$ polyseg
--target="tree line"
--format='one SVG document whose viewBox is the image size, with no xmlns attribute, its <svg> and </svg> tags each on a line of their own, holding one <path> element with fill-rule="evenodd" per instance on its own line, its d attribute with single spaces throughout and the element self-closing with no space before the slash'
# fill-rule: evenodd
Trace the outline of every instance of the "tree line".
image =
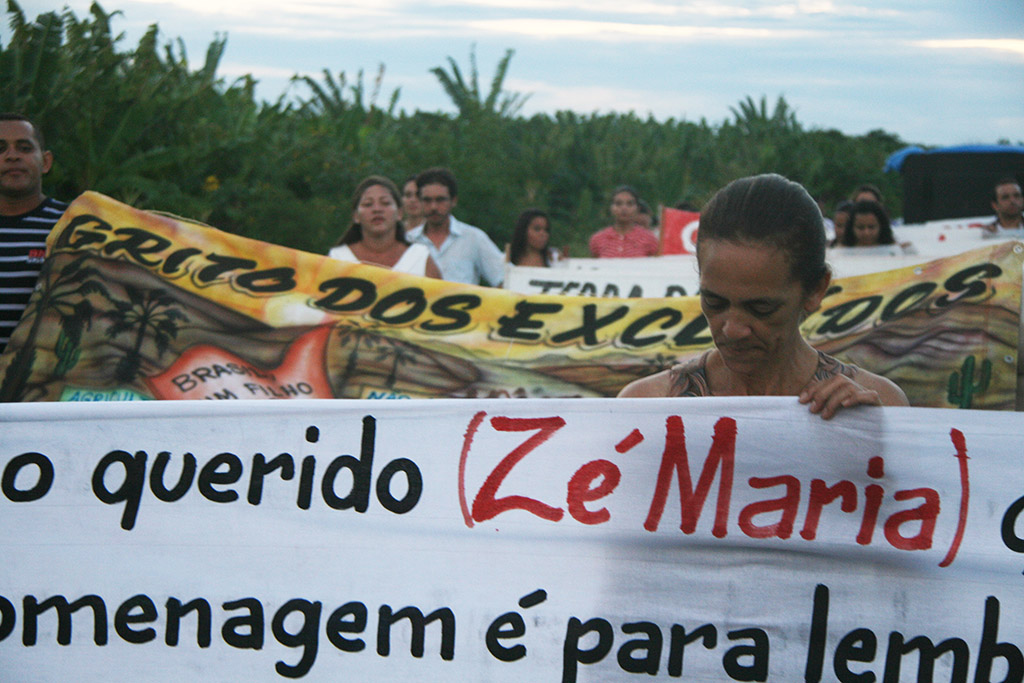
<svg viewBox="0 0 1024 683">
<path fill-rule="evenodd" d="M 502 88 L 514 51 L 506 51 L 487 87 L 482 87 L 473 51 L 466 70 L 453 58 L 431 70 L 457 110 L 453 113 L 399 110 L 400 90 L 386 91 L 384 65 L 374 74 L 323 71 L 320 77 L 298 76 L 275 102 L 258 99 L 251 74 L 229 82 L 216 73 L 228 39 L 219 35 L 210 43 L 202 65 L 190 65 L 182 40 L 163 41 L 154 23 L 133 48 L 111 27 L 118 14 L 94 3 L 84 18 L 68 10 L 44 13 L 29 21 L 15 0 L 7 0 L 10 39 L 0 49 L 0 110 L 24 112 L 38 122 L 57 161 L 45 184 L 49 194 L 68 201 L 87 189 L 97 191 L 139 208 L 166 211 L 249 237 L 323 254 L 350 222 L 350 193 L 364 176 L 379 172 L 398 181 L 430 166 L 448 166 L 460 181 L 458 217 L 487 230 L 499 245 L 509 240 L 516 215 L 527 207 L 540 207 L 552 214 L 553 244 L 568 245 L 572 255 L 584 256 L 589 234 L 609 223 L 610 190 L 622 183 L 632 184 L 653 207 L 687 201 L 699 206 L 728 181 L 752 173 L 777 172 L 800 182 L 829 207 L 863 181 L 881 187 L 895 216 L 901 209 L 899 178 L 881 171 L 886 156 L 906 145 L 898 136 L 878 129 L 860 136 L 802 126 L 783 96 L 770 106 L 766 97 L 746 97 L 720 122 L 646 119 L 635 114 L 580 114 L 569 111 L 523 116 L 520 112 L 527 96 Z"/>
</svg>

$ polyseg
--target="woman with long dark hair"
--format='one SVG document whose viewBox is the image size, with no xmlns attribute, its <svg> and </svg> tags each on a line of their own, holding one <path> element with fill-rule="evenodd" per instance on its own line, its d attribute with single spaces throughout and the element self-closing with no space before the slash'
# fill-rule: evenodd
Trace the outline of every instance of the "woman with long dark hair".
<svg viewBox="0 0 1024 683">
<path fill-rule="evenodd" d="M 891 245 L 896 243 L 888 215 L 884 208 L 879 203 L 869 200 L 862 200 L 854 203 L 849 211 L 849 221 L 843 235 L 843 245 L 861 247 L 868 246 Z"/>
<path fill-rule="evenodd" d="M 332 258 L 348 261 L 354 261 L 402 272 L 436 278 L 441 278 L 441 272 L 424 245 L 409 243 L 405 236 L 404 227 L 400 219 L 401 197 L 397 188 L 391 180 L 382 176 L 369 176 L 357 186 L 352 198 L 352 223 L 328 254 Z"/>
<path fill-rule="evenodd" d="M 532 208 L 522 211 L 517 219 L 509 249 L 509 260 L 513 265 L 541 267 L 549 267 L 559 259 L 558 251 L 550 247 L 550 221 L 548 215 L 540 209 Z"/>
</svg>

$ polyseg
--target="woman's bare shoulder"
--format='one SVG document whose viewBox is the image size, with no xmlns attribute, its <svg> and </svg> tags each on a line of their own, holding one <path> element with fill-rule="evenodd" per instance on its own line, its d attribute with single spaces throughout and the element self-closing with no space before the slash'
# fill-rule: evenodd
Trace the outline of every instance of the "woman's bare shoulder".
<svg viewBox="0 0 1024 683">
<path fill-rule="evenodd" d="M 877 393 L 882 406 L 909 406 L 909 402 L 904 392 L 895 382 L 879 375 L 867 371 L 860 367 L 854 379 L 860 385 Z"/>
<path fill-rule="evenodd" d="M 617 397 L 622 398 L 653 397 L 665 397 L 669 396 L 669 390 L 671 383 L 671 369 L 668 369 L 646 377 L 635 380 L 626 385 L 618 394 Z"/>
<path fill-rule="evenodd" d="M 909 402 L 903 390 L 895 383 L 889 379 L 866 370 L 856 365 L 844 362 L 819 350 L 819 366 L 815 376 L 815 380 L 822 380 L 834 374 L 842 374 L 869 391 L 874 391 L 878 397 L 881 406 L 908 406 Z"/>
<path fill-rule="evenodd" d="M 710 349 L 698 356 L 690 358 L 668 369 L 630 383 L 617 395 L 621 397 L 682 397 L 707 396 L 711 394 L 708 384 L 705 371 L 707 360 L 711 353 Z"/>
</svg>

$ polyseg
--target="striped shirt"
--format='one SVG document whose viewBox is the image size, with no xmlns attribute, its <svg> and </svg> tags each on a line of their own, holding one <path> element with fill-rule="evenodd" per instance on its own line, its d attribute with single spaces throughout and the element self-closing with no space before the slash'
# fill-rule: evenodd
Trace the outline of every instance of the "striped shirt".
<svg viewBox="0 0 1024 683">
<path fill-rule="evenodd" d="M 0 215 L 0 353 L 4 350 L 14 329 L 27 305 L 43 264 L 47 237 L 67 207 L 67 204 L 48 197 L 44 202 L 30 212 L 15 216 Z"/>
<path fill-rule="evenodd" d="M 624 235 L 620 234 L 612 225 L 594 234 L 589 241 L 589 247 L 592 255 L 597 258 L 622 257 L 640 257 L 653 256 L 658 253 L 659 245 L 657 238 L 649 230 L 637 225 Z"/>
</svg>

